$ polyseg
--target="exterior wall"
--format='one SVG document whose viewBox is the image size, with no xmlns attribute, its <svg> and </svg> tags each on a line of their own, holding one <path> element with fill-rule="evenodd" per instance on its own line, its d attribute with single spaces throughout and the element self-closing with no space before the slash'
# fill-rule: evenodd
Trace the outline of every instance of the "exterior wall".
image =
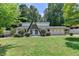
<svg viewBox="0 0 79 59">
<path fill-rule="evenodd" d="M 48 22 L 36 22 L 37 26 L 49 26 L 50 23 Z M 25 27 L 30 26 L 30 22 L 25 22 L 27 23 L 22 23 L 22 27 Z"/>
<path fill-rule="evenodd" d="M 37 26 L 49 26 L 50 23 L 48 22 L 37 22 Z"/>
<path fill-rule="evenodd" d="M 64 35 L 65 33 L 64 29 L 58 28 L 52 28 L 54 29 L 50 29 L 51 34 L 54 35 Z"/>
<path fill-rule="evenodd" d="M 39 31 L 37 29 L 38 33 L 36 35 L 35 33 L 35 29 L 31 29 L 30 31 L 29 29 L 29 33 L 31 33 L 31 35 L 36 36 L 40 35 Z M 31 32 L 32 30 L 32 34 Z"/>
<path fill-rule="evenodd" d="M 59 26 L 52 27 L 48 26 L 47 27 L 43 26 L 42 27 L 38 26 L 40 29 L 46 29 L 44 30 L 50 29 L 51 35 L 64 35 L 65 33 L 65 27 Z M 24 26 L 16 28 L 16 33 L 18 33 L 18 30 L 22 29 L 26 29 L 30 26 L 22 27 Z M 38 33 L 39 34 L 35 34 L 35 29 L 32 29 L 32 33 L 33 31 L 32 35 L 37 35 L 36 36 L 40 35 L 39 30 Z M 29 32 L 30 34 L 30 29 Z M 72 30 L 72 32 L 73 32 L 73 31 Z"/>
<path fill-rule="evenodd" d="M 27 23 L 22 23 L 22 27 L 26 27 L 30 26 L 30 23 L 26 22 Z"/>
<path fill-rule="evenodd" d="M 65 34 L 65 27 L 63 26 L 49 26 L 50 23 L 48 22 L 38 22 L 36 23 L 39 28 L 42 29 L 46 29 L 44 30 L 50 29 L 51 34 L 54 35 L 61 35 Z M 27 23 L 22 23 L 22 27 L 27 27 L 28 28 L 30 24 L 29 22 L 25 22 Z M 36 35 L 35 32 L 35 31 L 34 29 L 32 35 Z M 39 30 L 37 35 L 40 35 Z"/>
<path fill-rule="evenodd" d="M 79 29 L 71 29 L 70 28 L 69 33 L 79 34 Z"/>
</svg>

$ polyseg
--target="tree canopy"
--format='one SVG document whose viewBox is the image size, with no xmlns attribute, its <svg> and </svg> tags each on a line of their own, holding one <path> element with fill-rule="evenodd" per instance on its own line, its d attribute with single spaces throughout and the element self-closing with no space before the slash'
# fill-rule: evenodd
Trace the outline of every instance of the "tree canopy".
<svg viewBox="0 0 79 59">
<path fill-rule="evenodd" d="M 30 6 L 29 8 L 26 4 L 22 4 L 19 6 L 21 14 L 20 15 L 20 20 L 23 22 L 30 22 L 34 20 L 35 21 L 39 21 L 41 16 L 38 11 L 36 7 L 35 9 L 35 6 L 31 5 Z"/>
<path fill-rule="evenodd" d="M 73 3 L 67 3 L 69 4 L 64 4 L 63 10 L 63 14 L 65 22 L 64 24 L 67 26 L 70 26 L 79 24 L 79 4 Z"/>
<path fill-rule="evenodd" d="M 63 25 L 63 21 L 64 23 L 63 18 L 63 13 L 62 9 L 63 5 L 62 3 L 50 3 L 49 2 L 48 7 L 45 11 L 45 16 L 44 14 L 45 18 L 45 20 L 46 18 L 49 23 L 50 21 L 50 26 L 58 26 Z"/>
<path fill-rule="evenodd" d="M 9 4 L 11 3 L 7 4 L 8 3 L 1 4 L 0 2 L 0 27 L 5 27 L 12 26 L 10 25 L 17 23 L 15 24 L 19 23 L 19 19 L 21 22 L 32 22 L 32 21 L 36 22 L 41 21 L 45 21 L 50 22 L 50 26 L 59 26 L 63 25 L 70 26 L 79 24 L 79 4 L 75 3 L 63 3 L 65 4 L 61 3 L 50 3 L 48 4 L 48 8 L 46 8 L 44 12 L 44 16 L 42 18 L 41 15 L 40 16 L 39 12 L 35 6 L 31 5 L 29 7 L 25 4 L 19 4 L 21 5 L 17 4 Z"/>
<path fill-rule="evenodd" d="M 14 23 L 14 22 L 17 18 L 19 14 L 18 5 L 16 4 L 12 4 L 8 3 L 10 4 L 4 3 L 6 4 L 0 4 L 0 27 L 7 27 Z"/>
</svg>

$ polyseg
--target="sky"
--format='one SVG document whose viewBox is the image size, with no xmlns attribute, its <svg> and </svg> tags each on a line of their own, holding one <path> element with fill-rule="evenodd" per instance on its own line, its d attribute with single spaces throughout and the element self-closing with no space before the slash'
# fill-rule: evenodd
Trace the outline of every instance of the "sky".
<svg viewBox="0 0 79 59">
<path fill-rule="evenodd" d="M 31 5 L 35 6 L 37 8 L 39 12 L 39 15 L 40 13 L 42 17 L 44 15 L 44 11 L 47 7 L 48 4 L 46 3 L 30 3 L 26 5 L 29 5 L 27 6 Z"/>
</svg>

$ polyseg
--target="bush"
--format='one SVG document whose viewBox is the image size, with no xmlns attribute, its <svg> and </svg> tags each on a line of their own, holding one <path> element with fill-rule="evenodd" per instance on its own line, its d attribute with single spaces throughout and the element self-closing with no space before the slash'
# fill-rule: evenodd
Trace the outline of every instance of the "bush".
<svg viewBox="0 0 79 59">
<path fill-rule="evenodd" d="M 6 27 L 6 30 L 11 30 L 11 28 L 10 27 Z"/>
<path fill-rule="evenodd" d="M 11 26 L 12 28 L 16 28 L 18 26 L 16 24 L 12 24 Z"/>
<path fill-rule="evenodd" d="M 50 30 L 51 29 L 47 29 L 47 31 L 46 36 L 50 36 L 51 35 Z"/>
<path fill-rule="evenodd" d="M 20 16 L 19 19 L 21 22 L 27 22 L 27 18 L 23 17 Z"/>
<path fill-rule="evenodd" d="M 4 29 L 2 28 L 0 28 L 0 34 L 3 34 L 4 33 Z"/>
<path fill-rule="evenodd" d="M 42 36 L 46 36 L 46 29 L 45 31 L 44 29 L 40 31 L 40 35 Z"/>
<path fill-rule="evenodd" d="M 20 29 L 19 31 L 18 29 L 18 34 L 15 34 L 16 33 L 16 29 L 15 31 L 14 36 L 17 37 L 23 37 L 25 33 L 25 29 Z"/>
<path fill-rule="evenodd" d="M 0 38 L 4 37 L 3 32 L 4 34 L 4 29 L 2 28 L 0 28 Z"/>
<path fill-rule="evenodd" d="M 70 33 L 70 36 L 73 36 L 73 33 Z"/>
<path fill-rule="evenodd" d="M 18 32 L 18 33 L 22 35 L 24 35 L 25 31 L 24 29 L 23 29 Z"/>
<path fill-rule="evenodd" d="M 30 33 L 25 33 L 25 36 L 28 37 L 30 36 Z"/>
<path fill-rule="evenodd" d="M 51 33 L 46 33 L 46 36 L 51 36 Z"/>
<path fill-rule="evenodd" d="M 13 36 L 16 32 L 16 29 L 11 29 L 11 33 Z"/>
<path fill-rule="evenodd" d="M 11 37 L 13 35 L 9 34 L 5 34 L 7 33 L 3 34 L 0 34 L 1 39 L 3 37 Z"/>
<path fill-rule="evenodd" d="M 4 36 L 4 34 L 0 34 L 0 38 L 3 38 Z"/>
<path fill-rule="evenodd" d="M 19 25 L 18 23 L 18 27 L 22 26 L 21 22 Z"/>
<path fill-rule="evenodd" d="M 14 37 L 23 37 L 23 35 L 19 34 L 14 34 Z"/>
</svg>

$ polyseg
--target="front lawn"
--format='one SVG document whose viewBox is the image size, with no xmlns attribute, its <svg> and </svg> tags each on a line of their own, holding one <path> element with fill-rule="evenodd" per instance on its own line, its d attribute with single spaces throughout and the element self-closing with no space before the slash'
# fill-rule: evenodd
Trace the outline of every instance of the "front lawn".
<svg viewBox="0 0 79 59">
<path fill-rule="evenodd" d="M 13 38 L 14 37 L 8 38 L 0 38 L 0 45 L 1 43 L 0 51 L 0 55 L 15 56 L 59 56 L 70 55 L 68 56 L 72 55 L 74 56 L 75 55 L 79 55 L 79 37 L 77 36 L 70 37 L 68 36 L 54 36 L 46 37 L 35 36 L 31 37 L 27 37 Z"/>
</svg>

